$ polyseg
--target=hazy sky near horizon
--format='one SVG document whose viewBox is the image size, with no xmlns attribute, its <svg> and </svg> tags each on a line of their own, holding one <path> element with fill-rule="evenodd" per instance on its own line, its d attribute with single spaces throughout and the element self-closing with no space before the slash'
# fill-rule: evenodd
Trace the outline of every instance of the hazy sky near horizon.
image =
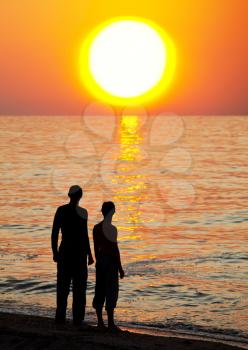
<svg viewBox="0 0 248 350">
<path fill-rule="evenodd" d="M 148 18 L 156 22 L 168 32 L 176 45 L 178 58 L 176 75 L 171 87 L 152 104 L 147 106 L 151 111 L 158 112 L 166 111 L 186 115 L 196 114 L 233 115 L 248 114 L 248 28 L 247 24 L 248 0 L 144 0 L 106 1 L 92 0 L 88 1 L 78 0 L 71 1 L 67 0 L 0 0 L 0 45 L 1 49 L 0 62 L 0 115 L 79 115 L 88 103 L 94 100 L 83 87 L 79 79 L 78 58 L 80 47 L 88 32 L 100 23 L 112 17 L 130 15 Z"/>
</svg>

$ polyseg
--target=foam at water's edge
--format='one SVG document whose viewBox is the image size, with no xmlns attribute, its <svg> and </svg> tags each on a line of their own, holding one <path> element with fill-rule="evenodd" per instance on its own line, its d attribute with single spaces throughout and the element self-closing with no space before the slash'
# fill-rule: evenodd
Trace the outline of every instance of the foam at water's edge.
<svg viewBox="0 0 248 350">
<path fill-rule="evenodd" d="M 157 336 L 170 337 L 181 338 L 195 340 L 209 341 L 214 342 L 221 343 L 234 346 L 239 347 L 243 349 L 248 349 L 248 339 L 240 337 L 235 337 L 216 333 L 198 332 L 191 332 L 184 330 L 170 330 L 165 328 L 163 329 L 154 327 L 144 326 L 137 326 L 125 324 L 121 325 L 121 327 L 126 330 L 137 333 L 146 334 Z"/>
</svg>

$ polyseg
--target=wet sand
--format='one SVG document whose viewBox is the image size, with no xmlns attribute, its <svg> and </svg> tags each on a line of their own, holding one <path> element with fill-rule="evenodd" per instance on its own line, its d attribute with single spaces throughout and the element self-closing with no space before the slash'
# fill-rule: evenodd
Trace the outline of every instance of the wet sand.
<svg viewBox="0 0 248 350">
<path fill-rule="evenodd" d="M 106 331 L 100 331 L 93 327 L 89 330 L 83 330 L 68 323 L 64 326 L 56 326 L 53 319 L 49 318 L 26 315 L 20 315 L 4 313 L 0 313 L 0 350 L 11 349 L 80 349 L 84 348 L 88 350 L 111 349 L 111 350 L 118 349 L 139 350 L 137 349 L 162 350 L 228 350 L 241 349 L 237 347 L 220 343 L 208 341 L 186 339 L 174 337 L 165 337 L 134 333 L 130 331 L 125 331 L 118 333 L 113 333 Z"/>
</svg>

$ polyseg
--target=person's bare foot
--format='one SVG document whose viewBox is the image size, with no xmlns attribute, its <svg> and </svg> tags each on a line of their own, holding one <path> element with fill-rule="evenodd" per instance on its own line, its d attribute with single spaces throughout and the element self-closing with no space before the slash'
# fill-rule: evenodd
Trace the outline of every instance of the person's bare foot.
<svg viewBox="0 0 248 350">
<path fill-rule="evenodd" d="M 89 331 L 93 329 L 93 327 L 84 321 L 83 321 L 79 324 L 74 324 L 74 326 L 78 327 L 78 330 L 83 331 Z"/>
<path fill-rule="evenodd" d="M 97 329 L 101 331 L 106 331 L 107 329 L 107 328 L 103 322 L 102 323 L 98 323 L 97 325 Z"/>
<path fill-rule="evenodd" d="M 56 319 L 55 322 L 55 327 L 58 328 L 65 328 L 69 324 L 67 320 L 63 319 Z"/>
<path fill-rule="evenodd" d="M 108 330 L 115 333 L 122 332 L 121 327 L 120 329 L 117 325 L 113 324 L 110 324 L 112 325 L 108 325 Z"/>
</svg>

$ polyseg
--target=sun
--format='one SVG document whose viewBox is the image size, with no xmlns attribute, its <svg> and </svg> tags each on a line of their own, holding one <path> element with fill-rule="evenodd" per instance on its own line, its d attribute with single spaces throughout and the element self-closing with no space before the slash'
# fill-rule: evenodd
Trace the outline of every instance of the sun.
<svg viewBox="0 0 248 350">
<path fill-rule="evenodd" d="M 176 59 L 175 47 L 169 35 L 156 24 L 146 19 L 130 17 L 112 19 L 102 24 L 90 33 L 84 42 L 81 49 L 79 63 L 80 75 L 81 79 L 88 90 L 99 100 L 115 105 L 125 105 L 145 103 L 159 96 L 161 92 L 168 88 L 172 80 L 175 71 Z"/>
</svg>

